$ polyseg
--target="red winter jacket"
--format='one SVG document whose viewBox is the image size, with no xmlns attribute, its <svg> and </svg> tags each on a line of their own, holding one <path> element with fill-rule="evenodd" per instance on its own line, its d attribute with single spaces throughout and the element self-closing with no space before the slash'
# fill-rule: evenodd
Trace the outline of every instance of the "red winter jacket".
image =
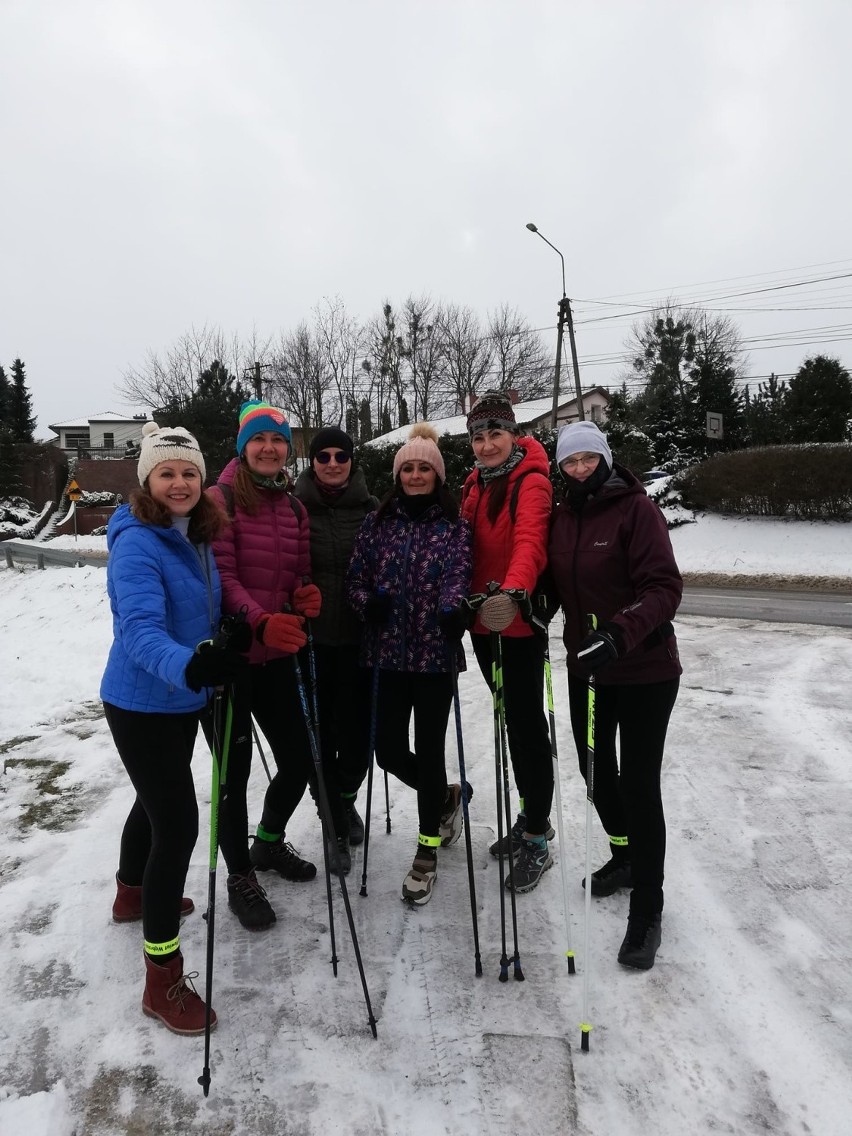
<svg viewBox="0 0 852 1136">
<path fill-rule="evenodd" d="M 555 512 L 549 543 L 549 566 L 565 616 L 564 638 L 569 673 L 580 674 L 575 664 L 579 644 L 587 633 L 587 614 L 594 613 L 599 623 L 614 622 L 622 630 L 626 651 L 623 657 L 601 668 L 594 677 L 600 685 L 651 683 L 673 678 L 682 673 L 674 630 L 669 621 L 675 616 L 682 594 L 682 580 L 675 560 L 664 516 L 636 478 L 624 468 L 616 464 L 610 478 L 596 494 L 589 497 L 578 513 L 566 501 Z"/>
<path fill-rule="evenodd" d="M 258 488 L 260 507 L 256 514 L 246 513 L 232 500 L 232 521 L 212 547 L 222 583 L 222 611 L 232 615 L 247 606 L 247 620 L 253 629 L 262 615 L 280 612 L 291 599 L 293 592 L 310 573 L 309 524 L 305 507 L 288 492 Z M 223 471 L 217 485 L 205 491 L 228 512 L 223 494 L 218 485 L 232 486 L 240 459 L 233 459 Z M 249 656 L 249 663 L 262 663 L 284 656 L 282 652 L 254 641 Z"/>
<path fill-rule="evenodd" d="M 505 501 L 493 525 L 487 515 L 487 502 L 494 483 L 485 486 L 477 469 L 468 476 L 463 487 L 461 511 L 473 528 L 473 566 L 471 593 L 475 595 L 485 592 L 489 583 L 496 580 L 505 589 L 521 588 L 532 594 L 546 563 L 548 533 L 551 516 L 553 491 L 549 476 L 549 460 L 542 444 L 530 437 L 518 437 L 517 443 L 525 452 L 525 457 L 509 474 Z M 518 614 L 502 634 L 514 637 L 527 637 L 534 633 L 529 624 Z M 487 634 L 478 616 L 472 629 L 474 633 Z M 512 501 L 517 483 L 516 505 L 512 508 Z"/>
</svg>

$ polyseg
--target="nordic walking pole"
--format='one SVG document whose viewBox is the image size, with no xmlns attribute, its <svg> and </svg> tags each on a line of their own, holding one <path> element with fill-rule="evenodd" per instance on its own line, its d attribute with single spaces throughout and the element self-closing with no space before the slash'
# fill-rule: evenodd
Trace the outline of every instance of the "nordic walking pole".
<svg viewBox="0 0 852 1136">
<path fill-rule="evenodd" d="M 211 1006 L 214 954 L 215 916 L 215 903 L 218 851 L 218 829 L 220 797 L 226 786 L 227 762 L 232 722 L 232 702 L 229 690 L 226 698 L 224 688 L 217 688 L 214 698 L 213 719 L 214 746 L 213 750 L 209 855 L 206 943 L 204 1063 L 202 1073 L 197 1079 L 206 1098 L 209 1094 L 211 1078 L 210 1061 Z M 222 732 L 223 704 L 226 708 L 224 714 L 224 738 Z"/>
<path fill-rule="evenodd" d="M 503 885 L 504 873 L 503 829 L 503 797 L 501 779 L 501 748 L 496 656 L 493 645 L 494 638 L 499 638 L 498 633 L 491 632 L 492 648 L 492 695 L 494 734 L 496 798 L 497 818 L 497 834 L 501 935 L 501 951 L 499 981 L 508 982 L 508 965 L 506 933 L 505 889 Z M 511 860 L 512 853 L 510 833 L 509 838 L 509 856 Z"/>
<path fill-rule="evenodd" d="M 310 726 L 310 712 L 305 684 L 297 654 L 293 654 L 293 661 L 297 688 L 310 743 L 317 780 L 317 787 L 323 821 L 324 838 L 326 832 L 334 833 L 334 828 L 321 765 L 321 759 L 316 738 Z M 356 960 L 368 1014 L 368 1021 L 373 1037 L 377 1037 L 376 1021 L 372 1008 L 362 959 L 344 875 L 336 849 L 335 840 L 335 863 L 338 875 Z M 327 847 L 324 852 L 327 858 Z"/>
<path fill-rule="evenodd" d="M 376 655 L 373 665 L 371 701 L 371 713 L 369 737 L 369 756 L 367 786 L 367 797 L 365 823 L 365 832 L 363 846 L 363 864 L 360 896 L 367 897 L 367 869 L 370 829 L 371 823 L 371 808 L 375 750 L 377 710 L 378 706 L 379 670 L 378 642 L 376 648 Z"/>
<path fill-rule="evenodd" d="M 387 770 L 384 770 L 384 782 L 386 806 L 386 834 L 390 834 L 392 830 L 389 799 L 389 787 L 388 774 Z"/>
<path fill-rule="evenodd" d="M 309 667 L 313 687 L 312 694 L 312 707 L 308 705 L 307 694 L 302 701 L 302 693 L 304 682 L 297 654 L 293 654 L 294 667 L 302 708 L 305 727 L 307 731 L 316 773 L 317 762 L 321 763 L 318 736 L 319 727 L 317 710 L 316 673 L 312 633 L 310 620 L 305 617 L 305 626 Z M 320 807 L 321 828 L 323 845 L 323 860 L 326 889 L 331 951 L 331 962 L 334 978 L 338 975 L 338 958 L 336 950 L 336 940 L 332 889 L 331 884 L 331 868 L 329 860 L 329 841 L 333 837 L 334 857 L 337 862 L 336 833 L 332 822 L 329 828 L 329 819 L 319 800 L 320 794 L 317 785 L 317 802 Z M 291 605 L 285 603 L 284 611 L 292 611 Z M 304 577 L 303 585 L 309 581 Z"/>
<path fill-rule="evenodd" d="M 502 640 L 499 632 L 491 632 L 492 643 L 495 659 L 495 668 L 498 714 L 501 770 L 507 831 L 509 835 L 509 860 L 508 864 L 510 901 L 513 939 L 513 975 L 516 981 L 524 981 L 525 977 L 521 968 L 518 940 L 515 877 L 515 863 L 509 819 L 511 809 L 508 764 L 508 748 L 505 717 L 505 698 L 503 682 L 502 655 Z M 503 890 L 503 882 L 501 878 L 501 895 Z"/>
<path fill-rule="evenodd" d="M 586 804 L 585 823 L 586 827 L 585 852 L 585 905 L 583 997 L 583 1020 L 580 1025 L 581 1031 L 581 1051 L 589 1052 L 590 1033 L 593 1027 L 589 1019 L 590 947 L 591 896 L 592 830 L 594 799 L 595 712 L 595 681 L 593 672 L 588 679 L 587 756 L 586 773 Z M 594 631 L 598 625 L 594 614 L 588 616 L 590 631 Z"/>
<path fill-rule="evenodd" d="M 259 734 L 256 724 L 252 717 L 251 724 L 253 737 L 263 766 L 269 781 L 271 784 L 272 778 L 265 754 L 260 741 Z"/>
<path fill-rule="evenodd" d="M 208 884 L 208 904 L 206 916 L 206 971 L 204 1066 L 198 1081 L 206 1098 L 209 1094 L 211 1077 L 210 1068 L 210 1043 L 213 969 L 215 933 L 215 904 L 218 852 L 219 806 L 227 787 L 227 774 L 233 715 L 233 689 L 229 686 L 216 689 L 214 696 L 212 771 Z M 216 646 L 226 646 L 237 625 L 245 621 L 245 613 L 236 616 L 224 618 L 212 643 Z"/>
<path fill-rule="evenodd" d="M 482 967 L 479 942 L 477 906 L 473 864 L 472 845 L 469 816 L 468 793 L 464 753 L 458 679 L 458 669 L 454 645 L 450 644 L 448 648 L 450 657 L 457 738 L 457 746 L 463 810 L 469 888 L 473 929 L 475 964 L 475 973 L 477 977 L 482 976 L 483 971 Z"/>
<path fill-rule="evenodd" d="M 568 872 L 562 810 L 556 731 L 556 726 L 549 647 L 549 630 L 545 623 L 542 627 L 545 638 L 545 669 L 546 691 L 549 719 L 549 729 L 551 742 L 557 823 L 559 842 L 565 928 L 566 957 L 570 976 L 575 974 L 575 955 L 571 945 Z"/>
</svg>

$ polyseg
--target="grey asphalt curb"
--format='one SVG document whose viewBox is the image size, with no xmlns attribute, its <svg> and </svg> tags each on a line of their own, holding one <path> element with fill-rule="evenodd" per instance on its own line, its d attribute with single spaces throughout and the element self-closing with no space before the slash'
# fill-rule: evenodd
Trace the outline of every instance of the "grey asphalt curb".
<svg viewBox="0 0 852 1136">
<path fill-rule="evenodd" d="M 714 572 L 682 572 L 684 583 L 689 586 L 701 586 L 719 588 L 763 590 L 833 592 L 852 594 L 852 576 L 843 577 L 829 576 L 808 576 L 777 574 L 729 574 Z"/>
</svg>

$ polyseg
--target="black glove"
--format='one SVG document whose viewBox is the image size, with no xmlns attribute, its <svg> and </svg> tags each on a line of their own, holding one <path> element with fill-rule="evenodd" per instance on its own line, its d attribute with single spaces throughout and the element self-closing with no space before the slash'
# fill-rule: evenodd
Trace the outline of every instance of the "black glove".
<svg viewBox="0 0 852 1136">
<path fill-rule="evenodd" d="M 185 676 L 188 688 L 198 693 L 203 687 L 221 687 L 235 682 L 243 673 L 248 664 L 244 657 L 226 648 L 208 642 L 200 644 L 185 670 Z"/>
<path fill-rule="evenodd" d="M 367 623 L 376 626 L 384 626 L 389 622 L 392 608 L 392 597 L 389 593 L 382 591 L 370 596 L 367 600 L 364 609 L 364 618 Z"/>
<path fill-rule="evenodd" d="M 606 665 L 621 657 L 624 652 L 623 634 L 618 626 L 612 623 L 604 623 L 581 642 L 577 657 L 577 666 L 586 675 L 591 675 Z"/>
<path fill-rule="evenodd" d="M 214 641 L 215 646 L 220 646 L 233 653 L 241 654 L 249 651 L 253 641 L 253 636 L 251 626 L 243 616 L 223 616 L 220 622 L 219 630 Z"/>
<path fill-rule="evenodd" d="M 503 593 L 511 598 L 517 606 L 521 615 L 525 622 L 530 622 L 532 615 L 532 605 L 530 597 L 526 589 L 517 588 L 513 589 L 503 589 Z"/>
<path fill-rule="evenodd" d="M 469 608 L 465 602 L 454 608 L 445 608 L 438 613 L 437 620 L 444 637 L 451 642 L 460 642 L 469 626 Z"/>
</svg>

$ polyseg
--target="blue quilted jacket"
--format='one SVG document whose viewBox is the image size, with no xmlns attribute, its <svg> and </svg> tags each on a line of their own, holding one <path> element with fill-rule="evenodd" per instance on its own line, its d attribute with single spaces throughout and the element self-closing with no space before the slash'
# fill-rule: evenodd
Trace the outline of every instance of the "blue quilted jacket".
<svg viewBox="0 0 852 1136">
<path fill-rule="evenodd" d="M 371 666 L 377 658 L 381 669 L 420 673 L 438 673 L 450 671 L 449 645 L 438 624 L 437 614 L 444 608 L 456 608 L 468 595 L 471 573 L 472 532 L 467 520 L 450 521 L 437 503 L 416 520 L 410 519 L 394 498 L 380 519 L 375 511 L 366 516 L 356 539 L 345 585 L 351 607 L 362 619 L 367 600 L 381 589 L 392 596 L 391 618 L 386 626 L 366 628 L 362 644 L 362 665 Z M 455 648 L 458 670 L 465 668 L 464 651 L 460 644 Z"/>
<path fill-rule="evenodd" d="M 214 636 L 220 619 L 221 587 L 212 553 L 207 545 L 193 545 L 176 529 L 140 523 L 132 514 L 128 505 L 122 505 L 114 514 L 108 526 L 108 547 L 107 586 L 112 610 L 114 639 L 100 688 L 101 699 L 123 709 L 151 713 L 185 713 L 202 709 L 207 702 L 207 692 L 195 693 L 187 688 L 184 672 L 198 643 Z"/>
</svg>

